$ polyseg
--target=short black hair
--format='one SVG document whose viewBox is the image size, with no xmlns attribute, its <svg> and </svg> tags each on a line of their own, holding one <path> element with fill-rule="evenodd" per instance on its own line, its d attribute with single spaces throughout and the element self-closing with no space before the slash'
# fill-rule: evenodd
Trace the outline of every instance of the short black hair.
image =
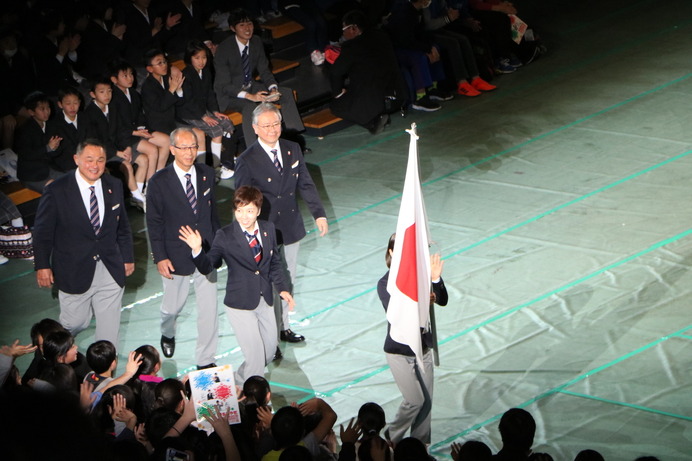
<svg viewBox="0 0 692 461">
<path fill-rule="evenodd" d="M 286 406 L 281 408 L 276 412 L 271 421 L 271 432 L 274 438 L 276 447 L 280 449 L 295 445 L 303 438 L 304 430 L 304 419 L 298 408 L 290 406 Z"/>
<path fill-rule="evenodd" d="M 249 13 L 249 12 L 241 8 L 238 8 L 231 11 L 229 15 L 228 22 L 229 26 L 233 28 L 239 23 L 248 22 L 253 22 L 253 19 Z"/>
<path fill-rule="evenodd" d="M 34 91 L 26 96 L 23 102 L 24 107 L 29 110 L 36 110 L 39 104 L 44 102 L 50 104 L 50 100 L 47 95 L 42 92 L 38 91 Z"/>
<path fill-rule="evenodd" d="M 346 13 L 345 13 L 342 19 L 342 24 L 345 26 L 349 26 L 353 25 L 358 27 L 362 31 L 366 31 L 369 27 L 369 22 L 367 17 L 363 11 L 359 10 L 352 10 Z"/>
<path fill-rule="evenodd" d="M 208 47 L 203 41 L 197 39 L 193 39 L 187 42 L 185 53 L 184 56 L 184 61 L 187 66 L 191 66 L 191 58 L 200 51 L 205 51 L 207 58 L 207 67 L 212 66 L 212 55 L 211 51 Z"/>
<path fill-rule="evenodd" d="M 45 318 L 32 325 L 30 332 L 31 339 L 33 345 L 38 346 L 38 337 L 41 336 L 44 340 L 50 334 L 56 331 L 65 331 L 65 328 L 57 321 L 53 319 L 49 318 Z"/>
<path fill-rule="evenodd" d="M 91 87 L 91 91 L 95 93 L 97 85 L 106 85 L 112 88 L 112 83 L 110 79 L 110 76 L 105 76 L 105 75 L 100 77 L 93 80 Z"/>
<path fill-rule="evenodd" d="M 153 59 L 157 56 L 162 55 L 165 59 L 166 55 L 161 49 L 151 49 L 147 51 L 146 51 L 143 57 L 144 57 L 144 63 L 145 67 L 147 66 L 151 66 L 152 64 Z"/>
<path fill-rule="evenodd" d="M 59 101 L 61 101 L 66 97 L 70 95 L 77 96 L 80 100 L 81 103 L 82 97 L 82 96 L 80 92 L 75 88 L 71 86 L 64 86 L 58 90 L 57 99 Z"/>
<path fill-rule="evenodd" d="M 51 333 L 44 337 L 43 348 L 43 355 L 46 360 L 51 363 L 58 363 L 58 358 L 65 356 L 72 347 L 74 343 L 74 338 L 71 333 L 66 330 L 59 330 Z"/>
<path fill-rule="evenodd" d="M 119 59 L 112 61 L 108 67 L 109 69 L 109 77 L 117 77 L 120 72 L 124 72 L 129 70 L 134 73 L 134 67 L 127 61 L 123 59 Z"/>
<path fill-rule="evenodd" d="M 104 340 L 93 342 L 88 348 L 86 354 L 86 358 L 87 362 L 93 371 L 98 374 L 101 374 L 108 371 L 113 362 L 117 357 L 116 348 L 110 341 Z"/>
</svg>

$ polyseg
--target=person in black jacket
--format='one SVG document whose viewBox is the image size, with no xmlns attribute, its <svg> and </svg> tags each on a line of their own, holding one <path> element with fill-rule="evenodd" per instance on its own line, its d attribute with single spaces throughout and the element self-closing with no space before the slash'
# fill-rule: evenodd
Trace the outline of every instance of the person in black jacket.
<svg viewBox="0 0 692 461">
<path fill-rule="evenodd" d="M 192 127 L 198 139 L 201 146 L 205 144 L 205 134 L 211 138 L 211 152 L 220 161 L 222 144 L 222 136 L 230 137 L 234 130 L 234 125 L 225 114 L 219 111 L 217 99 L 213 86 L 213 73 L 212 54 L 209 48 L 200 40 L 191 40 L 187 45 L 184 58 L 186 66 L 183 70 L 183 94 L 182 103 L 176 107 L 176 117 Z"/>
<path fill-rule="evenodd" d="M 385 437 L 396 445 L 400 441 L 405 437 L 407 430 L 411 430 L 410 436 L 418 439 L 425 444 L 429 444 L 431 435 L 431 416 L 433 392 L 434 369 L 433 364 L 433 340 L 431 331 L 421 329 L 421 341 L 423 349 L 423 358 L 424 370 L 420 370 L 413 350 L 407 345 L 394 341 L 390 335 L 391 324 L 388 323 L 387 335 L 384 346 L 387 360 L 396 383 L 403 396 L 403 400 L 394 419 L 390 424 L 385 433 Z M 431 270 L 432 290 L 431 301 L 443 307 L 448 303 L 448 295 L 441 275 L 443 264 L 438 253 L 431 256 Z M 389 270 L 379 281 L 377 287 L 378 294 L 386 312 L 389 305 L 390 295 L 387 289 Z M 390 237 L 385 259 L 389 268 L 395 241 L 395 234 Z"/>
<path fill-rule="evenodd" d="M 346 40 L 343 44 L 338 58 L 330 69 L 332 93 L 335 97 L 330 106 L 333 113 L 339 117 L 356 123 L 364 127 L 374 134 L 380 133 L 390 118 L 386 112 L 385 98 L 393 98 L 390 102 L 399 100 L 399 107 L 407 95 L 407 88 L 400 72 L 390 39 L 384 32 L 368 27 L 366 15 L 362 12 L 355 10 L 343 15 L 343 35 Z M 348 79 L 348 86 L 344 83 Z"/>
</svg>

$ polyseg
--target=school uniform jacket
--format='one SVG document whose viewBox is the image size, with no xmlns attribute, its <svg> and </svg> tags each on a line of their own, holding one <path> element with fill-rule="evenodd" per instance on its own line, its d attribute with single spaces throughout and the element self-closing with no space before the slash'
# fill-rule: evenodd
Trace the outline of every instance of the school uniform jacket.
<svg viewBox="0 0 692 461">
<path fill-rule="evenodd" d="M 150 131 L 159 131 L 168 134 L 176 128 L 176 118 L 175 114 L 176 106 L 181 103 L 181 98 L 168 90 L 169 86 L 169 76 L 163 76 L 164 87 L 155 78 L 150 75 L 144 81 L 141 92 L 143 108 L 147 122 L 147 125 Z"/>
<path fill-rule="evenodd" d="M 253 310 L 258 306 L 261 296 L 270 307 L 273 303 L 273 296 L 272 285 L 276 288 L 277 292 L 289 291 L 283 275 L 280 255 L 277 250 L 274 225 L 269 222 L 258 220 L 259 231 L 262 248 L 262 259 L 258 264 L 255 260 L 253 251 L 250 247 L 246 235 L 237 220 L 217 231 L 211 249 L 207 252 L 202 252 L 193 260 L 200 272 L 206 274 L 217 268 L 225 261 L 228 268 L 228 276 L 224 304 L 229 307 L 246 310 Z"/>
<path fill-rule="evenodd" d="M 33 234 L 35 270 L 52 268 L 56 286 L 61 291 L 72 294 L 80 294 L 86 292 L 92 283 L 97 261 L 102 261 L 117 284 L 122 287 L 125 283 L 125 274 L 124 263 L 134 263 L 132 234 L 124 202 L 122 183 L 109 175 L 102 175 L 101 180 L 104 200 L 103 219 L 99 233 L 95 234 L 81 196 L 74 173 L 69 173 L 59 178 L 47 186 L 41 198 L 35 220 Z"/>
<path fill-rule="evenodd" d="M 314 218 L 327 217 L 315 185 L 309 173 L 299 144 L 281 138 L 279 142 L 283 164 L 283 172 L 280 174 L 269 157 L 257 140 L 236 159 L 235 180 L 235 188 L 245 185 L 255 186 L 263 193 L 264 199 L 260 218 L 271 222 L 275 225 L 279 244 L 292 244 L 302 239 L 306 234 L 302 216 L 297 201 L 297 193 L 303 198 Z"/>
<path fill-rule="evenodd" d="M 118 127 L 117 123 L 118 117 L 114 108 L 109 105 L 109 110 L 108 117 L 92 100 L 87 106 L 84 112 L 87 125 L 87 137 L 98 139 L 104 146 L 108 161 L 116 156 L 118 150 L 121 150 L 128 146 L 121 147 L 117 145 Z"/>
<path fill-rule="evenodd" d="M 146 119 L 143 112 L 142 99 L 140 93 L 133 88 L 129 88 L 130 99 L 129 101 L 124 92 L 114 85 L 112 99 L 109 107 L 113 109 L 117 116 L 118 136 L 118 144 L 125 147 L 130 146 L 142 139 L 131 134 L 141 126 L 146 126 Z"/>
<path fill-rule="evenodd" d="M 49 150 L 48 145 L 49 138 L 46 134 L 50 130 L 47 121 L 45 133 L 33 118 L 30 118 L 18 128 L 16 136 L 14 149 L 18 156 L 17 167 L 17 173 L 18 179 L 25 181 L 40 181 L 48 179 L 52 153 L 54 152 Z"/>
<path fill-rule="evenodd" d="M 211 167 L 201 164 L 195 164 L 197 179 L 196 187 L 198 214 L 194 214 L 186 196 L 185 191 L 171 163 L 165 168 L 159 171 L 150 179 L 147 190 L 147 209 L 146 218 L 152 255 L 155 263 L 169 258 L 174 266 L 174 275 L 190 275 L 195 271 L 195 265 L 188 245 L 178 238 L 180 227 L 186 225 L 199 231 L 203 240 L 203 248 L 210 249 L 215 233 L 221 227 L 217 213 L 214 189 L 215 183 L 215 173 Z"/>
<path fill-rule="evenodd" d="M 75 169 L 76 165 L 74 159 L 78 145 L 87 138 L 87 130 L 88 122 L 87 117 L 83 111 L 78 113 L 77 118 L 77 127 L 66 122 L 62 111 L 57 111 L 49 130 L 47 130 L 49 137 L 56 135 L 62 138 L 59 147 L 52 154 L 51 166 L 56 170 L 62 172 L 66 172 Z"/>
<path fill-rule="evenodd" d="M 219 112 L 219 107 L 213 87 L 213 77 L 209 66 L 203 70 L 201 79 L 195 69 L 191 66 L 187 66 L 182 72 L 185 78 L 183 85 L 183 99 L 176 109 L 177 118 L 182 121 L 187 120 L 199 120 L 205 115 L 207 111 L 215 112 Z"/>
</svg>

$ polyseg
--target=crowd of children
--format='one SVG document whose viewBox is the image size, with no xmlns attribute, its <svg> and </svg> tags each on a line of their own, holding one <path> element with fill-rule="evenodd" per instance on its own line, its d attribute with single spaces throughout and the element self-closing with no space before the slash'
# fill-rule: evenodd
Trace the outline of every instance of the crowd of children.
<svg viewBox="0 0 692 461">
<path fill-rule="evenodd" d="M 229 425 L 220 406 L 203 414 L 214 430 L 210 434 L 191 425 L 198 418 L 187 377 L 162 379 L 159 375 L 161 363 L 156 347 L 144 345 L 129 353 L 124 369 L 118 374 L 118 355 L 113 344 L 107 341 L 98 341 L 90 345 L 84 355 L 79 352 L 70 333 L 54 320 L 45 319 L 32 326 L 32 346 L 21 346 L 18 342 L 0 348 L 0 403 L 6 416 L 0 419 L 0 429 L 8 442 L 4 446 L 6 459 L 19 460 L 48 459 L 92 460 L 97 459 L 138 461 L 153 460 L 304 461 L 314 460 L 345 461 L 434 461 L 423 442 L 413 437 L 406 437 L 394 444 L 387 436 L 385 411 L 375 402 L 363 403 L 356 417 L 340 427 L 338 441 L 334 429 L 338 416 L 324 399 L 314 398 L 277 409 L 273 408 L 269 383 L 263 376 L 251 376 L 237 390 L 241 423 Z M 512 408 L 503 414 L 498 425 L 503 447 L 494 455 L 485 443 L 474 440 L 452 443 L 450 448 L 453 461 L 552 461 L 552 455 L 532 451 L 536 424 L 530 413 L 521 408 Z M 16 357 L 32 353 L 34 357 L 29 368 L 22 377 L 13 363 Z M 586 449 L 576 454 L 575 461 L 603 461 L 604 457 L 595 450 Z M 636 461 L 658 461 L 653 457 L 642 457 Z"/>
</svg>

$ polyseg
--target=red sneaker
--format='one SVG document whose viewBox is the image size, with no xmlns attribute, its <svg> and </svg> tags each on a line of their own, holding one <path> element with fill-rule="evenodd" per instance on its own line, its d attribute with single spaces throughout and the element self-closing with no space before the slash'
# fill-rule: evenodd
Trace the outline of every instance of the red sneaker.
<svg viewBox="0 0 692 461">
<path fill-rule="evenodd" d="M 459 83 L 457 90 L 458 94 L 466 96 L 473 97 L 477 96 L 481 94 L 481 92 L 479 91 L 470 84 L 468 82 L 464 81 L 464 82 Z"/>
<path fill-rule="evenodd" d="M 477 90 L 482 91 L 491 91 L 496 89 L 497 87 L 485 81 L 481 78 L 480 77 L 476 77 L 471 81 L 470 85 Z"/>
</svg>

